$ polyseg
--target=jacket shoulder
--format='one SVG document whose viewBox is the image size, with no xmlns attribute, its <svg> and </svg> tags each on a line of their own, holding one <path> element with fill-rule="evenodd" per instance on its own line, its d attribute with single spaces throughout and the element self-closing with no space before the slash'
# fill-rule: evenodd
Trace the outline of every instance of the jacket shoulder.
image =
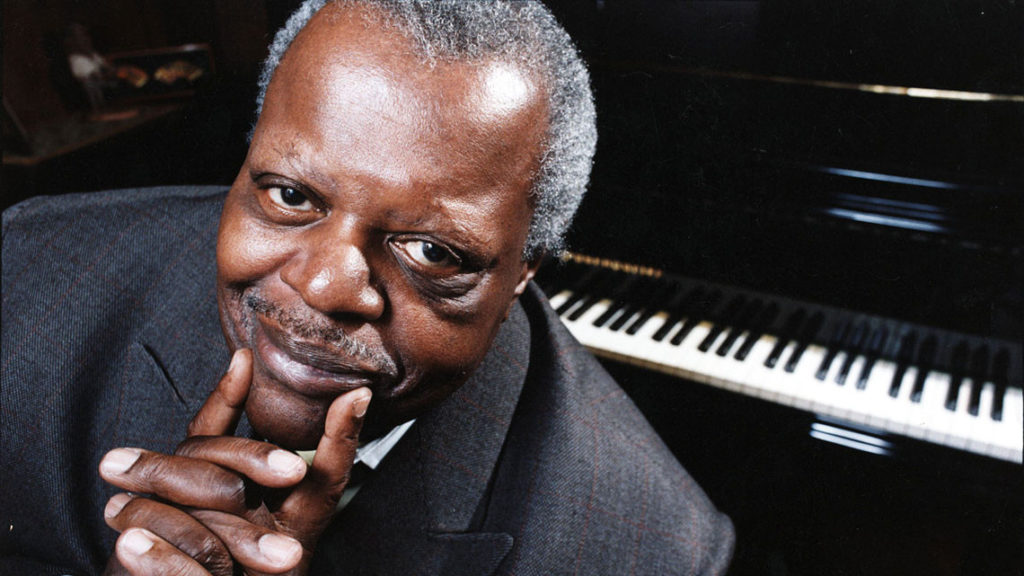
<svg viewBox="0 0 1024 576">
<path fill-rule="evenodd" d="M 516 451 L 515 480 L 504 485 L 526 504 L 527 516 L 515 537 L 518 550 L 510 555 L 530 573 L 573 571 L 585 573 L 696 574 L 724 573 L 731 558 L 734 538 L 731 522 L 716 507 L 663 443 L 634 404 L 597 361 L 568 333 L 536 286 L 524 301 L 534 337 L 530 357 L 530 371 L 510 437 L 526 450 Z"/>
<path fill-rule="evenodd" d="M 126 215 L 148 213 L 154 218 L 175 218 L 202 211 L 219 213 L 227 190 L 224 186 L 173 186 L 114 190 L 69 194 L 57 196 L 41 196 L 30 198 L 4 210 L 2 220 L 3 237 L 13 234 L 27 235 L 44 233 L 49 225 L 61 222 L 78 221 L 78 226 L 88 228 L 96 224 L 106 224 L 94 231 L 113 230 Z"/>
<path fill-rule="evenodd" d="M 219 328 L 215 295 L 215 245 L 224 188 L 157 188 L 106 192 L 31 199 L 3 212 L 3 263 L 2 382 L 0 400 L 6 412 L 0 426 L 4 441 L 0 447 L 0 504 L 12 529 L 7 533 L 10 549 L 21 557 L 38 559 L 78 572 L 99 571 L 116 534 L 103 524 L 102 507 L 113 491 L 95 473 L 101 455 L 114 446 L 137 446 L 169 452 L 227 359 Z"/>
</svg>

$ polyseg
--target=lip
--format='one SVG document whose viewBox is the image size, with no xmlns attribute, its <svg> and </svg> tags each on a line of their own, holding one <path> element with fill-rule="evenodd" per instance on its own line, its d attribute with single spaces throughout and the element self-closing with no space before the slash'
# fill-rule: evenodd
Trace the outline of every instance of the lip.
<svg viewBox="0 0 1024 576">
<path fill-rule="evenodd" d="M 306 396 L 315 397 L 333 397 L 363 386 L 373 387 L 386 376 L 358 358 L 352 358 L 339 351 L 328 351 L 318 346 L 293 337 L 271 325 L 266 319 L 257 317 L 254 328 L 252 343 L 257 363 L 274 379 Z"/>
</svg>

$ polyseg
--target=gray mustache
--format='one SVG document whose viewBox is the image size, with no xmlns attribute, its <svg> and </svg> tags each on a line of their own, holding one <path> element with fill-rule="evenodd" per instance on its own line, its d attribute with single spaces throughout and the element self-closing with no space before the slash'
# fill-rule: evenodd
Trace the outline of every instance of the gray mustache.
<svg viewBox="0 0 1024 576">
<path fill-rule="evenodd" d="M 355 340 L 339 327 L 326 325 L 302 317 L 254 294 L 247 294 L 243 300 L 244 306 L 255 313 L 271 318 L 292 334 L 303 340 L 322 343 L 346 355 L 357 358 L 376 367 L 378 371 L 394 377 L 398 371 L 394 361 L 388 356 L 371 349 L 363 343 Z"/>
</svg>

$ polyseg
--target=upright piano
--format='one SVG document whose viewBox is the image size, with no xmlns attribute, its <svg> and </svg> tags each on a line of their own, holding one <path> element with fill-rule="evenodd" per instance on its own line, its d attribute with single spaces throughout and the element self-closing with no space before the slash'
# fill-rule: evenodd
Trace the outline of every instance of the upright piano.
<svg viewBox="0 0 1024 576">
<path fill-rule="evenodd" d="M 738 544 L 734 574 L 1019 574 L 1024 572 L 1024 406 L 1022 346 L 1024 327 L 1024 10 L 1012 2 L 869 1 L 865 2 L 605 0 L 591 4 L 553 3 L 591 66 L 599 117 L 599 146 L 590 190 L 570 235 L 569 252 L 544 264 L 537 278 L 568 329 L 603 361 L 710 495 L 737 522 Z"/>
</svg>

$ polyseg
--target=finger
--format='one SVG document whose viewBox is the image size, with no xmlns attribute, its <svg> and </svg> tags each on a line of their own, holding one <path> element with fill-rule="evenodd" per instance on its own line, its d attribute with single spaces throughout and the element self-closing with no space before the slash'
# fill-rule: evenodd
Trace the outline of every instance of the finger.
<svg viewBox="0 0 1024 576">
<path fill-rule="evenodd" d="M 305 479 L 283 503 L 280 512 L 287 516 L 290 525 L 306 525 L 311 529 L 322 529 L 330 519 L 348 481 L 358 445 L 358 437 L 371 396 L 369 388 L 359 388 L 336 399 L 329 408 L 325 423 L 325 431 L 318 444 L 315 456 Z"/>
<path fill-rule="evenodd" d="M 211 572 L 207 570 L 198 562 L 148 530 L 140 528 L 132 528 L 121 534 L 115 545 L 116 557 L 127 571 L 136 576 L 210 576 L 211 574 L 229 576 L 232 570 Z"/>
<path fill-rule="evenodd" d="M 136 497 L 123 493 L 114 495 L 108 502 L 104 511 L 105 521 L 111 528 L 123 532 L 133 529 L 143 528 L 188 556 L 212 573 L 232 573 L 232 558 L 228 548 L 217 535 L 198 520 L 183 510 L 148 498 Z"/>
<path fill-rule="evenodd" d="M 246 510 L 246 488 L 243 476 L 207 461 L 152 452 L 136 448 L 118 448 L 107 453 L 99 465 L 100 476 L 107 482 L 128 491 L 152 494 L 177 505 L 213 509 L 240 514 Z"/>
<path fill-rule="evenodd" d="M 227 547 L 232 557 L 247 568 L 263 572 L 278 573 L 295 568 L 302 560 L 304 551 L 302 545 L 293 538 L 250 522 L 243 518 L 221 512 L 206 510 L 191 510 L 191 514 L 218 537 Z"/>
<path fill-rule="evenodd" d="M 233 433 L 242 414 L 252 377 L 252 352 L 247 349 L 238 349 L 234 353 L 228 370 L 188 426 L 187 436 L 205 435 L 209 436 L 224 435 Z"/>
<path fill-rule="evenodd" d="M 237 472 L 259 484 L 268 487 L 280 488 L 292 486 L 302 480 L 306 473 L 307 466 L 304 460 L 294 453 L 278 448 L 271 444 L 250 439 L 228 436 L 195 436 L 185 440 L 176 450 L 175 455 L 208 461 Z"/>
</svg>

